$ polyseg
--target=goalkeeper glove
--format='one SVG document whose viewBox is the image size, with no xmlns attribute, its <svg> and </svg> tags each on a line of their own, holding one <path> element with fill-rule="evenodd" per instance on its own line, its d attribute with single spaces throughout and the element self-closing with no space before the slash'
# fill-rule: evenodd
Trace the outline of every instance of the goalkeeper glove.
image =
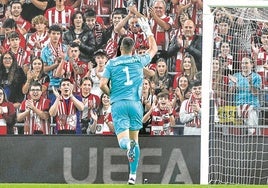
<svg viewBox="0 0 268 188">
<path fill-rule="evenodd" d="M 151 30 L 150 26 L 148 22 L 148 19 L 146 18 L 142 17 L 138 19 L 138 22 L 141 27 L 142 31 L 146 34 L 147 38 L 150 36 L 153 36 L 153 34 Z"/>
</svg>

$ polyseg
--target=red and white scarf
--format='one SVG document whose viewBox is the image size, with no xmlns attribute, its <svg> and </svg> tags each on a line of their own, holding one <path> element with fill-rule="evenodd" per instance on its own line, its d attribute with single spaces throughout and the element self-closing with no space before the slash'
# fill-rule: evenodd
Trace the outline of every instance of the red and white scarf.
<svg viewBox="0 0 268 188">
<path fill-rule="evenodd" d="M 76 114 L 76 109 L 74 105 L 72 100 L 68 99 L 66 100 L 62 98 L 58 106 L 58 111 L 56 119 L 57 126 L 57 130 L 76 130 L 76 121 L 77 123 Z"/>
<path fill-rule="evenodd" d="M 24 125 L 24 134 L 28 135 L 32 135 L 34 132 L 35 131 L 42 131 L 44 135 L 45 134 L 49 134 L 49 124 L 48 120 L 44 120 L 42 119 L 35 113 L 31 110 L 29 115 L 27 116 L 26 117 Z M 48 99 L 41 97 L 39 101 L 35 102 L 34 101 L 34 106 L 38 109 L 43 111 L 46 107 L 46 104 L 48 104 Z"/>
</svg>

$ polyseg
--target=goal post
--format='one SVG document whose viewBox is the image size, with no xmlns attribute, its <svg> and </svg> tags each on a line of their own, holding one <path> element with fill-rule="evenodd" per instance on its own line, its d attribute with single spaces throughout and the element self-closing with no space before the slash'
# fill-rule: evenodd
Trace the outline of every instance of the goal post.
<svg viewBox="0 0 268 188">
<path fill-rule="evenodd" d="M 268 184 L 268 134 L 264 133 L 265 124 L 258 125 L 258 127 L 253 127 L 256 132 L 252 135 L 248 135 L 249 129 L 244 123 L 227 123 L 221 119 L 217 122 L 215 121 L 219 108 L 215 107 L 215 102 L 213 98 L 215 92 L 212 87 L 212 76 L 213 72 L 212 67 L 213 56 L 215 56 L 214 42 L 215 32 L 215 26 L 214 21 L 215 17 L 213 11 L 216 8 L 221 8 L 232 9 L 243 12 L 242 18 L 245 22 L 242 28 L 238 32 L 241 36 L 233 43 L 238 46 L 242 46 L 249 56 L 251 53 L 251 45 L 250 41 L 251 33 L 254 29 L 249 30 L 251 22 L 263 21 L 268 23 L 268 14 L 263 16 L 256 15 L 256 10 L 268 8 L 268 1 L 266 0 L 214 0 L 203 0 L 203 37 L 202 60 L 203 64 L 202 75 L 202 113 L 201 142 L 200 175 L 200 184 L 218 183 L 227 184 Z M 241 57 L 244 52 L 240 52 L 233 54 L 238 59 L 237 66 L 240 66 Z M 268 106 L 264 105 L 255 110 L 259 113 L 261 109 L 266 109 Z M 265 114 L 262 114 L 262 122 L 265 122 Z M 262 98 L 260 102 L 265 103 L 265 99 Z M 240 72 L 238 69 L 233 72 Z M 236 116 L 239 112 L 235 111 Z M 248 13 L 245 9 L 249 9 Z M 231 132 L 236 129 L 236 132 Z"/>
</svg>

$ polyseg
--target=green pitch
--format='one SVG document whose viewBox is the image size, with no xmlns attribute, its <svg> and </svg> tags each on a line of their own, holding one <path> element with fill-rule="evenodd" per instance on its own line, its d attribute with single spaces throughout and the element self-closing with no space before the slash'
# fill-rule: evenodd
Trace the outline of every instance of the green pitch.
<svg viewBox="0 0 268 188">
<path fill-rule="evenodd" d="M 194 185 L 174 184 L 170 184 L 166 185 L 162 184 L 137 184 L 133 186 L 120 184 L 0 184 L 0 188 L 96 188 L 94 187 L 101 188 L 113 188 L 138 187 L 158 188 L 166 187 L 173 188 L 171 187 L 186 188 L 227 188 L 225 187 L 232 188 L 263 188 L 268 186 L 266 185 Z"/>
</svg>

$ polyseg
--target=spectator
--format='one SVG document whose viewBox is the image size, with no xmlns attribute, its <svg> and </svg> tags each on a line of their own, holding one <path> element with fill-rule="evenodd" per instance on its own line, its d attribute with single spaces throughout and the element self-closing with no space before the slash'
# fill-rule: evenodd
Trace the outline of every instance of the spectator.
<svg viewBox="0 0 268 188">
<path fill-rule="evenodd" d="M 143 118 L 143 122 L 145 122 L 149 119 L 151 118 L 151 128 L 150 135 L 156 136 L 157 135 L 173 135 L 173 128 L 172 128 L 175 124 L 175 120 L 174 116 L 175 112 L 169 99 L 169 92 L 166 90 L 160 92 L 157 96 L 157 102 L 154 102 L 151 107 L 149 111 L 145 114 Z"/>
<path fill-rule="evenodd" d="M 255 71 L 261 76 L 262 80 L 262 88 L 264 89 L 268 89 L 268 28 L 264 28 L 266 29 L 262 29 L 260 40 L 261 38 L 261 44 L 260 48 L 259 48 L 253 44 L 252 47 L 253 56 L 255 65 Z M 268 99 L 268 95 L 266 98 L 266 102 Z"/>
<path fill-rule="evenodd" d="M 229 75 L 229 93 L 230 93 L 234 94 L 235 100 L 234 98 L 234 103 L 237 108 L 237 113 L 238 117 L 242 118 L 244 121 L 248 126 L 248 134 L 254 134 L 258 125 L 258 116 L 257 111 L 255 108 L 260 106 L 258 96 L 258 91 L 261 87 L 262 83 L 261 76 L 253 71 L 253 66 L 254 64 L 249 57 L 245 57 L 242 59 L 241 66 L 241 72 L 236 72 L 233 76 Z"/>
<path fill-rule="evenodd" d="M 85 22 L 89 28 L 93 33 L 95 40 L 96 50 L 103 48 L 105 44 L 103 43 L 104 37 L 104 26 L 97 22 L 96 12 L 94 10 L 90 9 L 83 14 L 84 16 Z"/>
<path fill-rule="evenodd" d="M 59 87 L 59 84 L 61 80 L 60 78 L 55 77 L 55 72 L 61 61 L 65 59 L 65 54 L 67 54 L 67 46 L 61 43 L 60 39 L 62 34 L 62 30 L 60 26 L 56 25 L 51 25 L 53 26 L 50 26 L 48 31 L 49 35 L 49 38 L 50 42 L 42 49 L 41 53 L 41 57 L 44 63 L 44 71 L 49 75 L 50 79 L 50 83 L 49 87 Z"/>
<path fill-rule="evenodd" d="M 45 15 L 44 14 L 47 9 L 52 7 L 55 6 L 54 1 L 55 0 L 33 0 L 27 1 L 29 0 L 21 0 L 22 4 L 22 9 L 21 16 L 26 20 L 29 22 L 32 22 L 32 19 L 37 16 L 41 15 Z"/>
<path fill-rule="evenodd" d="M 117 8 L 113 11 L 112 16 L 112 25 L 106 29 L 104 33 L 103 34 L 104 38 L 103 39 L 103 43 L 107 45 L 104 48 L 106 52 L 109 59 L 116 57 L 118 54 L 119 56 L 118 51 L 120 36 L 115 30 L 116 25 L 124 18 L 124 15 L 126 15 L 126 9 L 122 8 Z"/>
<path fill-rule="evenodd" d="M 8 0 L 2 0 L 0 6 L 0 26 L 1 24 L 0 31 L 0 35 L 4 35 L 4 31 L 2 27 L 4 20 L 5 22 L 6 16 L 5 17 L 6 13 L 6 12 L 8 8 L 7 9 L 8 5 Z"/>
<path fill-rule="evenodd" d="M 172 88 L 172 79 L 170 75 L 168 74 L 167 69 L 167 64 L 165 59 L 161 58 L 159 58 L 156 63 L 156 68 L 155 75 L 152 79 L 155 85 L 155 93 L 156 95 L 162 91 L 163 89 L 169 90 L 169 88 Z"/>
<path fill-rule="evenodd" d="M 56 98 L 54 98 L 51 102 L 51 106 L 49 110 L 50 117 L 51 116 L 56 118 L 56 128 L 55 130 L 56 134 L 81 134 L 80 119 L 80 112 L 84 110 L 84 105 L 80 96 L 74 96 L 72 90 L 73 92 L 73 86 L 70 80 L 68 79 L 63 79 L 60 84 L 59 92 L 56 88 L 52 88 L 54 94 Z"/>
<path fill-rule="evenodd" d="M 16 59 L 19 66 L 23 68 L 25 74 L 29 70 L 30 64 L 30 54 L 22 48 L 20 46 L 20 41 L 19 34 L 16 32 L 10 32 L 8 36 L 8 41 L 10 45 L 9 51 L 13 53 Z"/>
<path fill-rule="evenodd" d="M 222 68 L 221 63 L 218 58 L 213 58 L 212 67 L 212 89 L 214 93 L 214 98 L 216 106 L 217 107 L 228 104 L 229 95 L 228 92 L 228 83 L 229 81 L 228 76 L 224 75 L 223 70 L 223 66 Z"/>
<path fill-rule="evenodd" d="M 17 119 L 19 122 L 24 121 L 24 135 L 42 134 L 46 135 L 50 134 L 49 113 L 48 113 L 50 105 L 50 101 L 49 100 L 42 97 L 42 85 L 35 81 L 33 82 L 32 82 L 29 88 L 29 94 L 28 99 L 25 99 L 22 103 L 20 107 L 19 111 L 17 115 Z"/>
<path fill-rule="evenodd" d="M 234 35 L 233 25 L 233 21 L 226 15 L 227 16 L 223 16 L 219 19 L 218 30 L 215 36 L 214 37 L 214 56 L 217 57 L 220 52 L 221 48 L 220 44 L 224 42 L 228 42 L 230 50 L 229 52 L 232 56 L 233 54 L 233 70 L 236 70 L 236 73 L 239 69 L 239 62 L 238 64 L 237 59 L 235 56 L 239 54 L 237 53 L 239 49 L 237 45 L 238 44 L 238 37 L 235 33 Z"/>
<path fill-rule="evenodd" d="M 0 87 L 0 135 L 2 135 L 13 134 L 13 130 L 16 120 L 16 111 L 14 106 L 13 103 L 12 103 L 8 101 L 5 93 L 4 88 Z"/>
<path fill-rule="evenodd" d="M 230 44 L 228 42 L 222 41 L 220 45 L 220 52 L 217 57 L 222 64 L 221 63 L 221 67 L 223 67 L 223 74 L 226 76 L 230 75 L 228 74 L 233 74 L 233 73 L 238 71 L 239 70 L 234 70 L 233 59 L 233 55 L 231 53 L 230 48 Z"/>
<path fill-rule="evenodd" d="M 24 98 L 24 94 L 22 92 L 22 87 L 26 81 L 26 77 L 24 73 L 22 68 L 18 65 L 15 57 L 12 52 L 8 51 L 10 52 L 6 52 L 1 56 L 0 69 L 0 81 L 1 87 L 3 87 L 5 91 L 6 96 L 8 100 L 9 101 L 13 103 L 15 108 L 18 109 L 20 105 Z"/>
<path fill-rule="evenodd" d="M 178 24 L 177 28 L 173 28 L 175 29 L 170 32 L 170 38 L 169 47 L 175 45 L 174 43 L 177 43 L 177 37 L 182 36 L 183 34 L 183 25 L 185 21 L 189 19 L 189 15 L 187 13 L 183 12 L 178 16 Z M 184 53 L 183 51 L 179 51 L 176 53 L 168 59 L 169 63 L 168 67 L 170 72 L 176 72 L 179 74 L 182 72 L 181 67 L 182 60 Z"/>
<path fill-rule="evenodd" d="M 146 114 L 151 108 L 153 104 L 154 103 L 155 103 L 157 99 L 156 95 L 153 94 L 151 88 L 151 82 L 148 78 L 144 78 L 143 80 L 142 97 L 141 99 L 143 107 L 143 118 Z M 142 130 L 141 128 L 140 130 L 140 134 L 150 134 L 151 132 L 151 118 L 149 118 L 149 119 L 145 121 L 144 119 L 143 124 Z"/>
<path fill-rule="evenodd" d="M 31 27 L 31 23 L 26 20 L 21 16 L 22 10 L 22 3 L 18 0 L 13 0 L 15 1 L 11 1 L 10 6 L 11 7 L 10 12 L 10 16 L 8 18 L 14 19 L 16 23 L 17 27 L 17 28 L 22 35 L 23 35 L 27 34 Z"/>
<path fill-rule="evenodd" d="M 104 6 L 104 1 L 102 0 L 97 1 L 87 0 L 78 0 L 80 7 L 79 6 L 81 12 L 85 13 L 89 10 L 93 10 L 96 14 L 96 22 L 102 26 L 102 27 L 106 27 L 104 25 L 104 21 L 101 16 L 107 14 L 110 15 L 110 11 L 108 7 Z"/>
<path fill-rule="evenodd" d="M 193 80 L 190 86 L 192 95 L 191 93 L 189 99 L 187 99 L 182 102 L 179 115 L 181 123 L 185 124 L 184 125 L 184 135 L 201 135 L 201 88 L 202 90 L 201 82 L 198 80 Z"/>
<path fill-rule="evenodd" d="M 195 28 L 196 34 L 202 34 L 202 30 L 203 18 L 202 19 L 203 13 L 203 0 L 190 0 L 190 4 L 189 8 L 188 6 L 186 11 L 189 13 L 191 20 L 193 20 L 193 21 L 196 26 L 196 30 Z"/>
<path fill-rule="evenodd" d="M 197 69 L 199 71 L 203 70 L 202 69 L 202 36 L 198 35 L 195 34 L 195 26 L 193 21 L 191 20 L 186 20 L 183 25 L 183 35 L 177 35 L 179 36 L 173 38 L 174 41 L 171 42 L 168 49 L 167 56 L 171 57 L 172 56 L 177 55 L 179 52 L 182 58 L 186 52 L 187 52 L 193 56 L 195 60 Z"/>
<path fill-rule="evenodd" d="M 114 133 L 114 128 L 111 111 L 110 97 L 107 95 L 103 93 L 102 93 L 100 98 L 101 102 L 100 106 L 99 107 L 97 112 L 98 116 L 97 127 L 96 125 L 96 130 L 95 134 L 108 135 L 113 135 Z"/>
<path fill-rule="evenodd" d="M 99 85 L 100 84 L 100 80 L 103 74 L 105 66 L 108 60 L 106 52 L 103 50 L 101 49 L 97 51 L 94 54 L 96 65 L 96 67 L 91 70 L 90 75 L 91 78 L 93 82 L 92 91 L 92 93 L 100 97 L 102 93 L 102 92 Z"/>
<path fill-rule="evenodd" d="M 69 58 L 67 61 L 63 60 L 61 61 L 59 65 L 56 69 L 55 73 L 55 77 L 66 78 L 70 79 L 74 86 L 73 91 L 76 95 L 77 94 L 80 92 L 80 83 L 81 79 L 85 76 L 89 69 L 87 64 L 82 61 L 80 61 L 79 56 L 80 52 L 79 48 L 79 44 L 78 44 L 74 42 L 70 44 L 68 52 L 69 54 Z"/>
<path fill-rule="evenodd" d="M 24 37 L 19 31 L 17 28 L 17 25 L 14 19 L 11 19 L 10 18 L 6 19 L 3 23 L 3 26 L 2 26 L 4 30 L 5 36 L 5 38 L 3 42 L 2 41 L 2 45 L 3 51 L 8 51 L 10 47 L 10 45 L 8 41 L 7 42 L 8 38 L 8 35 L 12 32 L 17 32 L 19 34 L 20 42 L 19 46 L 23 49 L 26 49 L 26 41 Z"/>
<path fill-rule="evenodd" d="M 42 96 L 45 98 L 47 98 L 47 93 L 50 81 L 49 75 L 44 72 L 44 64 L 41 58 L 40 57 L 36 57 L 31 61 L 30 70 L 29 69 L 26 75 L 27 79 L 27 80 L 23 86 L 22 89 L 23 94 L 25 94 L 29 93 L 29 89 L 32 82 L 36 82 L 40 83 L 42 87 L 41 92 L 42 90 Z"/>
<path fill-rule="evenodd" d="M 150 22 L 151 28 L 157 43 L 158 49 L 160 51 L 166 51 L 168 47 L 169 41 L 170 39 L 166 36 L 169 36 L 168 33 L 171 29 L 173 24 L 173 20 L 170 16 L 166 15 L 166 2 L 163 0 L 156 0 L 153 2 L 153 6 L 149 8 L 149 10 L 151 18 Z"/>
<path fill-rule="evenodd" d="M 40 57 L 41 55 L 41 51 L 49 42 L 49 35 L 47 31 L 48 22 L 46 18 L 42 15 L 38 15 L 32 19 L 32 26 L 37 30 L 28 37 L 26 51 L 31 54 L 31 57 Z"/>
<path fill-rule="evenodd" d="M 195 61 L 193 57 L 193 56 L 188 53 L 185 53 L 184 58 L 183 56 L 183 61 L 180 69 L 182 70 L 181 74 L 180 72 L 174 76 L 173 87 L 174 88 L 176 88 L 178 84 L 178 78 L 182 75 L 186 76 L 190 82 L 193 80 L 194 80 L 195 76 L 198 71 L 197 70 Z"/>
<path fill-rule="evenodd" d="M 89 29 L 83 19 L 83 15 L 82 12 L 78 11 L 72 15 L 71 20 L 71 24 L 72 24 L 68 31 L 66 31 L 63 35 L 63 43 L 69 45 L 74 42 L 78 44 L 80 52 L 79 59 L 84 62 L 89 62 L 92 58 L 95 48 L 95 39 L 93 34 Z"/>
<path fill-rule="evenodd" d="M 74 12 L 74 8 L 70 7 L 64 5 L 65 0 L 55 0 L 56 4 L 55 7 L 54 7 L 47 9 L 44 15 L 47 18 L 49 27 L 56 24 L 57 25 L 59 25 L 63 31 L 67 31 L 71 24 L 71 17 Z"/>
<path fill-rule="evenodd" d="M 185 75 L 180 75 L 182 76 L 178 77 L 177 86 L 175 89 L 174 94 L 174 96 L 172 100 L 172 105 L 175 111 L 176 111 L 175 118 L 176 124 L 182 124 L 179 117 L 180 109 L 181 105 L 184 100 L 189 99 L 189 98 L 191 94 L 190 87 L 190 83 L 189 78 Z"/>
<path fill-rule="evenodd" d="M 141 46 L 148 46 L 148 43 L 145 35 L 142 31 L 138 23 L 138 17 L 135 17 L 135 12 L 137 12 L 137 10 L 135 6 L 132 6 L 128 7 L 129 12 L 128 15 L 117 24 L 114 29 L 120 36 L 127 36 L 132 38 L 135 42 L 135 49 L 137 49 Z M 133 53 L 135 53 L 134 51 Z"/>
<path fill-rule="evenodd" d="M 92 94 L 91 91 L 93 86 L 93 82 L 91 78 L 87 77 L 83 77 L 80 83 L 81 93 L 81 95 L 84 106 L 84 110 L 82 111 L 81 120 L 81 126 L 82 134 L 94 134 L 96 130 L 96 127 L 97 123 L 96 118 L 100 118 L 98 116 L 98 114 L 96 114 L 98 108 L 99 108 L 101 101 L 100 103 L 100 98 L 96 95 Z"/>
</svg>

